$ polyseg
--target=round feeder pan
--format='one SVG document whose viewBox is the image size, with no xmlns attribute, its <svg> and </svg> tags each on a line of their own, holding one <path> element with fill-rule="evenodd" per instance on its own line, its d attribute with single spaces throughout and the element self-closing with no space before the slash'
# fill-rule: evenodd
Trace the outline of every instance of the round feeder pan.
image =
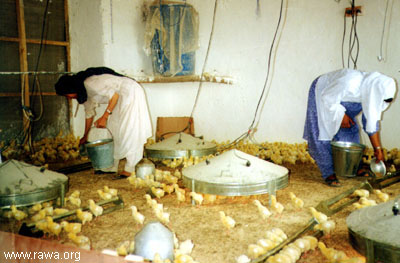
<svg viewBox="0 0 400 263">
<path fill-rule="evenodd" d="M 288 185 L 288 169 L 237 150 L 231 150 L 209 160 L 201 162 L 196 165 L 182 169 L 183 181 L 183 185 L 195 192 L 217 195 L 232 196 L 243 196 L 264 194 L 266 193 L 275 194 L 275 191 L 283 188 Z"/>
<path fill-rule="evenodd" d="M 147 158 L 168 159 L 181 158 L 185 157 L 189 158 L 191 156 L 204 156 L 216 153 L 216 145 L 213 143 L 207 142 L 199 138 L 197 138 L 185 133 L 179 133 L 160 142 L 145 147 L 145 153 Z"/>
<path fill-rule="evenodd" d="M 367 263 L 400 262 L 400 215 L 394 216 L 392 209 L 395 201 L 388 201 L 388 202 L 354 211 L 347 217 L 346 222 L 348 227 L 350 240 L 353 247 L 367 258 Z"/>
<path fill-rule="evenodd" d="M 24 163 L 13 160 L 10 160 L 0 165 L 0 180 L 2 185 L 0 195 L 0 208 L 8 208 L 12 205 L 21 206 L 27 206 L 56 199 L 60 197 L 61 203 L 63 203 L 65 193 L 69 190 L 68 177 L 62 174 L 48 170 Z"/>
</svg>

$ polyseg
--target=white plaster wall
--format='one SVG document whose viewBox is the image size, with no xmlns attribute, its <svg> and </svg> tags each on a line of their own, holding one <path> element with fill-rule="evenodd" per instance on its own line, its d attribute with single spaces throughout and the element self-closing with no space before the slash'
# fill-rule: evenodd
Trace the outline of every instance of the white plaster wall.
<svg viewBox="0 0 400 263">
<path fill-rule="evenodd" d="M 196 134 L 220 141 L 231 140 L 246 132 L 252 121 L 258 101 L 264 85 L 267 69 L 268 53 L 278 19 L 280 0 L 260 0 L 260 13 L 256 15 L 256 0 L 218 0 L 213 38 L 205 71 L 234 78 L 234 84 L 203 83 L 198 102 L 194 112 Z M 282 22 L 273 54 L 270 75 L 266 91 L 268 95 L 262 102 L 257 131 L 255 136 L 258 141 L 274 141 L 301 142 L 304 123 L 309 85 L 319 75 L 342 67 L 341 47 L 342 43 L 344 9 L 349 6 L 349 1 L 319 0 L 285 0 Z M 144 76 L 152 74 L 150 59 L 143 52 L 144 23 L 142 13 L 144 4 L 148 5 L 151 1 L 139 0 L 98 0 L 86 1 L 70 0 L 70 17 L 71 35 L 76 34 L 71 40 L 72 69 L 79 69 L 102 64 L 131 76 Z M 385 10 L 385 1 L 370 1 L 358 0 L 355 4 L 363 6 L 364 15 L 359 17 L 357 26 L 360 43 L 360 52 L 358 62 L 358 69 L 370 71 L 375 70 L 399 78 L 400 34 L 400 17 L 396 16 L 400 11 L 400 1 L 389 0 L 392 15 L 387 17 L 386 31 L 384 42 L 385 50 L 383 63 L 377 60 Z M 158 116 L 189 116 L 192 110 L 199 83 L 169 83 L 167 84 L 143 84 L 147 97 L 154 128 Z M 200 26 L 199 35 L 200 47 L 196 54 L 196 72 L 199 74 L 203 65 L 211 30 L 214 0 L 187 0 L 199 13 Z M 397 135 L 400 127 L 397 116 L 400 112 L 400 102 L 396 101 L 384 115 L 382 123 L 382 140 L 385 147 L 398 147 L 400 139 Z M 92 31 L 93 39 L 88 39 L 84 36 L 90 29 L 89 24 L 80 23 L 87 20 L 100 30 Z M 82 6 L 93 6 L 92 10 L 81 11 Z M 94 48 L 86 44 L 96 38 Z M 75 122 L 83 123 L 82 114 Z M 362 138 L 367 144 L 367 136 Z M 99 9 L 94 7 L 101 3 Z M 348 27 L 351 20 L 347 19 Z"/>
</svg>

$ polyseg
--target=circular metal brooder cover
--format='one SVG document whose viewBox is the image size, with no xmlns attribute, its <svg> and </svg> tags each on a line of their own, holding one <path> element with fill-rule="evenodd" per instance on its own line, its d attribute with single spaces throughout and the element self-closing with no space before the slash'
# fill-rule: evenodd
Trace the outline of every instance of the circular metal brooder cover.
<svg viewBox="0 0 400 263">
<path fill-rule="evenodd" d="M 182 170 L 184 186 L 189 188 L 196 192 L 218 195 L 233 196 L 253 195 L 269 193 L 273 193 L 278 189 L 282 189 L 288 185 L 288 169 L 286 168 L 234 149 L 226 152 L 209 160 L 202 161 L 196 165 L 185 168 Z"/>
<path fill-rule="evenodd" d="M 400 262 L 400 215 L 395 216 L 392 211 L 394 201 L 388 201 L 388 202 L 354 211 L 347 217 L 346 222 L 349 230 L 350 242 L 355 249 L 367 257 L 367 262 Z"/>
<path fill-rule="evenodd" d="M 9 207 L 13 204 L 17 206 L 23 206 L 32 205 L 39 202 L 43 202 L 56 199 L 63 193 L 67 192 L 68 184 L 68 177 L 62 174 L 28 164 L 20 161 L 12 160 L 8 160 L 0 165 L 0 207 L 5 208 Z"/>
<path fill-rule="evenodd" d="M 180 158 L 194 156 L 204 156 L 216 153 L 216 144 L 209 142 L 204 141 L 204 140 L 185 133 L 179 133 L 160 142 L 145 147 L 146 156 L 152 158 L 167 159 Z"/>
</svg>

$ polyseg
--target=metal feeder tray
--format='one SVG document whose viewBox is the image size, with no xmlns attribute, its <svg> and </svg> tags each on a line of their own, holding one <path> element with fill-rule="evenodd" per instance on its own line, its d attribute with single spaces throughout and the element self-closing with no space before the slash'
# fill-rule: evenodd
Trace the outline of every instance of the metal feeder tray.
<svg viewBox="0 0 400 263">
<path fill-rule="evenodd" d="M 348 227 L 350 240 L 353 247 L 367 258 L 367 263 L 390 262 L 400 262 L 400 215 L 395 216 L 392 210 L 394 205 L 394 200 L 374 206 L 364 208 L 354 211 L 347 217 L 346 222 Z"/>
<path fill-rule="evenodd" d="M 21 206 L 27 206 L 35 204 L 39 202 L 44 202 L 60 198 L 61 207 L 64 203 L 64 198 L 65 194 L 68 190 L 68 177 L 62 174 L 48 170 L 42 167 L 38 167 L 22 162 L 14 160 L 8 160 L 0 165 L 0 208 L 8 208 L 12 205 Z"/>
<path fill-rule="evenodd" d="M 216 144 L 209 142 L 204 141 L 204 140 L 185 133 L 179 133 L 160 142 L 145 147 L 145 153 L 147 158 L 169 159 L 180 158 L 194 156 L 204 156 L 216 153 Z"/>
<path fill-rule="evenodd" d="M 211 159 L 201 162 L 196 165 L 182 169 L 183 179 L 183 185 L 195 192 L 218 195 L 231 196 L 241 196 L 256 195 L 268 193 L 275 195 L 277 190 L 284 188 L 288 185 L 288 175 L 289 171 L 284 167 L 275 164 L 237 150 L 231 150 Z"/>
</svg>

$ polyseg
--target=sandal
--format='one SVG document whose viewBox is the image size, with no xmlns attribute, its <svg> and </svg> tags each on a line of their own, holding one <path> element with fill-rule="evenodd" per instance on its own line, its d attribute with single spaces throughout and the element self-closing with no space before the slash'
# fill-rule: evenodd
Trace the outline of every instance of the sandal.
<svg viewBox="0 0 400 263">
<path fill-rule="evenodd" d="M 121 174 L 120 174 L 116 176 L 111 179 L 114 180 L 125 179 L 129 177 L 130 176 L 126 176 Z"/>
<path fill-rule="evenodd" d="M 372 171 L 371 171 L 367 169 L 359 169 L 357 172 L 357 176 L 371 178 L 375 177 Z"/>
<path fill-rule="evenodd" d="M 334 187 L 340 187 L 342 186 L 338 179 L 337 178 L 335 174 L 332 175 L 324 179 L 326 184 L 329 186 Z"/>
</svg>

